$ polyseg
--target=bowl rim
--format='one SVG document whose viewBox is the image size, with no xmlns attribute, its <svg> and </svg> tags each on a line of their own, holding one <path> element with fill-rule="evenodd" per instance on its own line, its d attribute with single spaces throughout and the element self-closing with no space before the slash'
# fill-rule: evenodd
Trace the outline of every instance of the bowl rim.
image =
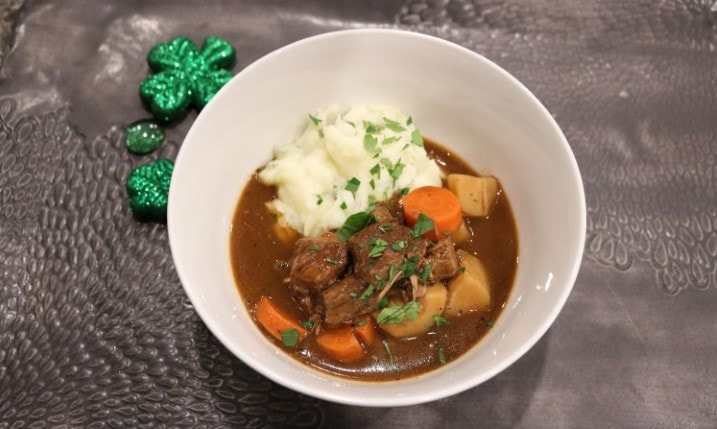
<svg viewBox="0 0 717 429">
<path fill-rule="evenodd" d="M 569 171 L 576 181 L 579 200 L 578 229 L 581 233 L 573 250 L 575 258 L 566 281 L 567 287 L 556 297 L 553 309 L 529 338 L 490 370 L 473 377 L 466 377 L 449 386 L 428 393 L 408 395 L 392 398 L 364 399 L 347 393 L 333 394 L 310 388 L 294 379 L 282 379 L 240 350 L 224 335 L 222 330 L 208 321 L 209 310 L 202 305 L 199 294 L 187 284 L 185 270 L 177 261 L 175 250 L 177 246 L 172 234 L 174 222 L 171 209 L 173 201 L 178 198 L 178 190 L 170 185 L 168 200 L 167 228 L 169 244 L 178 278 L 194 309 L 210 332 L 237 358 L 254 370 L 278 384 L 298 392 L 317 398 L 347 405 L 385 407 L 417 405 L 457 394 L 484 383 L 517 361 L 541 339 L 552 325 L 564 306 L 574 286 L 582 262 L 586 237 L 587 212 L 583 181 L 576 159 L 564 134 L 549 111 L 527 87 L 511 74 L 483 55 L 453 42 L 435 36 L 397 28 L 361 28 L 331 31 L 306 37 L 280 47 L 260 57 L 234 75 L 233 80 L 288 50 L 320 40 L 356 35 L 379 35 L 420 39 L 457 50 L 488 66 L 516 87 L 534 103 L 557 136 L 560 144 L 568 157 Z M 375 382 L 346 379 L 316 370 L 315 372 L 328 379 L 337 378 L 346 383 L 375 384 L 379 386 L 385 382 Z M 196 131 L 195 125 L 200 122 L 208 109 L 203 109 L 197 116 L 186 135 L 182 145 L 193 138 Z M 184 152 L 180 148 L 175 161 L 175 171 L 180 170 L 184 162 Z M 209 103 L 226 90 L 229 85 L 224 85 Z"/>
</svg>

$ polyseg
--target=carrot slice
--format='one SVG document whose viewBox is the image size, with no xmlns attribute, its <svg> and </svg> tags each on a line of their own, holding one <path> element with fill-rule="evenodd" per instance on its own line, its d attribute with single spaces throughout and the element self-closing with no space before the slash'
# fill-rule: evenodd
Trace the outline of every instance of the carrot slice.
<svg viewBox="0 0 717 429">
<path fill-rule="evenodd" d="M 373 321 L 371 317 L 367 315 L 361 320 L 365 322 L 362 326 L 358 326 L 354 328 L 354 332 L 365 344 L 369 345 L 373 344 L 376 339 L 376 330 Z"/>
<path fill-rule="evenodd" d="M 320 348 L 330 355 L 343 362 L 352 362 L 357 360 L 363 356 L 363 349 L 360 343 L 354 334 L 352 327 L 347 327 L 331 330 L 322 330 L 316 337 L 316 341 Z"/>
<path fill-rule="evenodd" d="M 274 304 L 267 296 L 261 298 L 256 307 L 255 314 L 258 321 L 271 335 L 281 341 L 282 337 L 281 332 L 296 328 L 299 334 L 299 341 L 303 340 L 308 333 L 299 323 Z"/>
<path fill-rule="evenodd" d="M 445 237 L 444 233 L 452 233 L 456 231 L 460 228 L 462 221 L 462 214 L 459 200 L 457 196 L 447 189 L 433 186 L 426 186 L 415 189 L 403 197 L 402 201 L 403 205 L 404 215 L 409 226 L 413 226 L 417 221 L 421 213 L 433 220 L 435 229 L 425 234 L 430 240 L 437 241 Z"/>
</svg>

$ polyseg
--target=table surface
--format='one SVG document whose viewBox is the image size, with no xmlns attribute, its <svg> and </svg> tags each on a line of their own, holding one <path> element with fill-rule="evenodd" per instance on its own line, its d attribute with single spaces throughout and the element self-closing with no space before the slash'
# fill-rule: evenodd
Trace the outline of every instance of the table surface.
<svg viewBox="0 0 717 429">
<path fill-rule="evenodd" d="M 709 0 L 560 0 L 220 1 L 0 0 L 0 193 L 0 427 L 183 427 L 468 428 L 645 427 L 717 428 L 717 64 L 717 5 Z M 172 263 L 165 225 L 132 220 L 123 185 L 129 169 L 149 159 L 129 155 L 121 143 L 124 126 L 146 116 L 135 91 L 148 72 L 145 57 L 149 47 L 183 33 L 198 42 L 210 34 L 230 40 L 239 51 L 235 72 L 274 49 L 303 37 L 340 28 L 395 27 L 436 35 L 478 51 L 512 73 L 540 98 L 565 132 L 579 164 L 586 189 L 588 216 L 585 256 L 573 293 L 552 328 L 524 357 L 490 381 L 451 398 L 412 407 L 385 409 L 342 406 L 300 395 L 268 381 L 237 360 L 206 330 L 183 292 Z M 168 129 L 168 143 L 154 156 L 174 157 L 195 113 Z"/>
</svg>

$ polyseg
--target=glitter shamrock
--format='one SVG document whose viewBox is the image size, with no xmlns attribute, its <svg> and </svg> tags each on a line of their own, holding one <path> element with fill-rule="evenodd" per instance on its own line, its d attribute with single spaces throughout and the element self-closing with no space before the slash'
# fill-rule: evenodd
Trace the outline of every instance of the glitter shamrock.
<svg viewBox="0 0 717 429">
<path fill-rule="evenodd" d="M 165 139 L 165 132 L 159 125 L 152 121 L 142 120 L 134 123 L 127 127 L 124 140 L 125 145 L 130 152 L 136 154 L 146 154 L 151 152 L 158 148 Z"/>
<path fill-rule="evenodd" d="M 137 167 L 131 172 L 126 182 L 126 189 L 130 197 L 130 206 L 134 214 L 138 219 L 147 220 L 165 220 L 166 214 L 171 176 L 174 165 L 172 162 L 166 159 L 158 159 L 157 161 Z"/>
<path fill-rule="evenodd" d="M 158 120 L 171 121 L 183 116 L 191 104 L 199 109 L 203 108 L 222 86 L 231 79 L 232 74 L 227 68 L 231 67 L 236 57 L 236 52 L 233 46 L 223 39 L 216 37 L 206 38 L 199 52 L 194 43 L 186 37 L 178 37 L 168 42 L 157 45 L 150 50 L 147 56 L 147 61 L 151 69 L 155 72 L 142 82 L 139 91 L 140 98 L 148 109 Z"/>
</svg>

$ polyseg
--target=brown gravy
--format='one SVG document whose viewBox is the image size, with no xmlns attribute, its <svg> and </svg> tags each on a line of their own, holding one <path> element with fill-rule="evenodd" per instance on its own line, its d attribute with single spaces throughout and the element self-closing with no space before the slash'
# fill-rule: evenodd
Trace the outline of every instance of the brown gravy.
<svg viewBox="0 0 717 429">
<path fill-rule="evenodd" d="M 310 366 L 341 377 L 367 381 L 382 381 L 402 379 L 429 371 L 442 365 L 437 356 L 437 347 L 442 347 L 447 364 L 467 351 L 489 330 L 507 302 L 516 272 L 518 259 L 518 236 L 508 197 L 502 191 L 489 218 L 464 218 L 473 235 L 469 241 L 455 247 L 477 255 L 489 272 L 493 306 L 489 312 L 476 312 L 449 319 L 449 323 L 418 337 L 395 339 L 378 329 L 379 334 L 391 350 L 392 360 L 381 341 L 374 342 L 363 359 L 353 363 L 341 363 L 324 354 L 316 344 L 314 335 L 310 335 L 295 349 L 286 348 L 258 325 L 265 336 L 292 357 Z M 276 197 L 276 188 L 262 184 L 255 173 L 244 189 L 234 215 L 230 238 L 230 254 L 235 278 L 240 295 L 252 315 L 258 301 L 264 296 L 269 296 L 289 314 L 302 321 L 308 317 L 293 300 L 288 287 L 281 282 L 288 274 L 294 243 L 277 240 L 273 227 L 274 218 L 264 205 Z M 425 146 L 430 157 L 437 161 L 445 173 L 477 174 L 465 161 L 436 143 L 426 139 Z"/>
</svg>

